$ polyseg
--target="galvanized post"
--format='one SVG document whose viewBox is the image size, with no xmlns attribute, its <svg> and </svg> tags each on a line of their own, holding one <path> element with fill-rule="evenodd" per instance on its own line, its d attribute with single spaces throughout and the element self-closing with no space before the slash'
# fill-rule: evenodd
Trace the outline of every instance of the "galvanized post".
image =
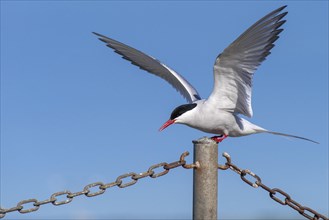
<svg viewBox="0 0 329 220">
<path fill-rule="evenodd" d="M 218 180 L 218 145 L 212 140 L 208 138 L 202 138 L 193 142 L 194 146 L 194 163 L 198 161 L 200 165 L 200 167 L 194 169 L 193 178 L 193 219 L 198 220 L 202 219 L 213 220 L 217 219 L 217 212 Z"/>
</svg>

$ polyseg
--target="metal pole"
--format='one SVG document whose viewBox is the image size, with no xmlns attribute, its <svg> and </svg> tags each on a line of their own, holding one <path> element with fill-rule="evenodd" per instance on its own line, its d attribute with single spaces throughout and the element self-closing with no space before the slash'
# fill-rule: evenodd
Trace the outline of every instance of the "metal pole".
<svg viewBox="0 0 329 220">
<path fill-rule="evenodd" d="M 217 206 L 218 184 L 218 145 L 212 140 L 208 138 L 202 138 L 193 142 L 194 146 L 194 164 L 197 160 L 201 167 L 194 169 L 193 176 L 193 220 L 207 219 L 208 220 L 217 220 Z"/>
</svg>

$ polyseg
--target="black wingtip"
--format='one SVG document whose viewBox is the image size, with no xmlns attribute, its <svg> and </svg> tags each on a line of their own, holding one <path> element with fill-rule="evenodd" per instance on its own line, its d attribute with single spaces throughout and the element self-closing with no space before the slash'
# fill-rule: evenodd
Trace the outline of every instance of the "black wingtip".
<svg viewBox="0 0 329 220">
<path fill-rule="evenodd" d="M 91 32 L 94 34 L 98 36 L 102 36 L 100 34 L 96 32 Z"/>
<path fill-rule="evenodd" d="M 280 11 L 286 8 L 288 6 L 286 5 L 282 6 L 278 9 Z"/>
<path fill-rule="evenodd" d="M 96 32 L 91 32 L 94 34 L 99 37 L 100 40 L 105 39 L 107 38 L 107 37 L 103 35 Z M 103 40 L 103 41 L 104 41 L 105 40 Z"/>
<path fill-rule="evenodd" d="M 285 6 L 282 6 L 277 9 L 272 12 L 276 14 L 278 13 L 285 9 L 287 6 L 288 5 L 283 5 Z M 287 10 L 286 12 L 281 13 L 283 14 L 282 18 L 283 17 L 287 14 L 288 14 Z"/>
<path fill-rule="evenodd" d="M 107 44 L 108 44 L 108 41 L 105 39 L 109 39 L 107 37 L 96 32 L 91 32 L 94 34 L 98 37 L 99 40 Z"/>
</svg>

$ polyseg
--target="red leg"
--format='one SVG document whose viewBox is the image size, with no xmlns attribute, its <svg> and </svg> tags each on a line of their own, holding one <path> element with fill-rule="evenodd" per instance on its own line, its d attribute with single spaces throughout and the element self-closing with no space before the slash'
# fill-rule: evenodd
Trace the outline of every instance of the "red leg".
<svg viewBox="0 0 329 220">
<path fill-rule="evenodd" d="M 219 136 L 214 136 L 210 138 L 216 142 L 216 143 L 220 143 L 221 142 L 226 138 L 229 136 L 226 135 L 223 135 Z"/>
</svg>

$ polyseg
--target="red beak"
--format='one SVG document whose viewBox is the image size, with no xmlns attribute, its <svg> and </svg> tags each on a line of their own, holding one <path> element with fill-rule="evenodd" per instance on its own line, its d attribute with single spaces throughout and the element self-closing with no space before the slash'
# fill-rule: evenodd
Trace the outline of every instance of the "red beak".
<svg viewBox="0 0 329 220">
<path fill-rule="evenodd" d="M 163 130 L 172 124 L 175 123 L 175 119 L 172 120 L 170 119 L 162 125 L 159 129 L 159 131 L 162 131 Z"/>
</svg>

